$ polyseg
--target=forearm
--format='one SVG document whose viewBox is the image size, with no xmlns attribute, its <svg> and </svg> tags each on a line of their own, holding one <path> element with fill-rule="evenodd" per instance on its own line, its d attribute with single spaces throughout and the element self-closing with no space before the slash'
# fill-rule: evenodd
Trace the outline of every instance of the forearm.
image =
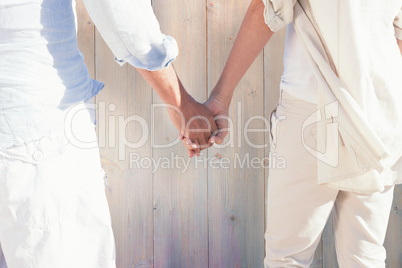
<svg viewBox="0 0 402 268">
<path fill-rule="evenodd" d="M 165 104 L 172 105 L 180 110 L 179 112 L 171 107 L 166 108 L 172 122 L 179 131 L 180 137 L 188 138 L 184 142 L 187 149 L 191 150 L 188 156 L 193 157 L 194 153 L 198 154 L 200 150 L 209 147 L 209 140 L 212 134 L 217 131 L 217 127 L 213 115 L 206 106 L 195 101 L 185 90 L 176 74 L 171 64 L 167 68 L 157 71 L 150 71 L 142 69 L 137 69 L 143 77 L 154 89 Z"/>
<path fill-rule="evenodd" d="M 176 74 L 176 73 L 172 65 L 167 66 L 169 67 L 156 71 L 150 71 L 143 69 L 136 68 L 142 76 L 151 86 L 162 100 L 164 103 L 180 107 L 183 101 L 190 97 L 188 93 L 185 90 Z"/>
<path fill-rule="evenodd" d="M 398 39 L 397 40 L 397 42 L 402 56 L 402 40 Z"/>
<path fill-rule="evenodd" d="M 220 78 L 210 96 L 218 98 L 225 105 L 229 106 L 234 90 L 244 75 L 271 37 L 273 33 L 265 23 L 263 14 L 265 6 L 261 0 L 253 0 L 248 9 L 227 62 Z"/>
</svg>

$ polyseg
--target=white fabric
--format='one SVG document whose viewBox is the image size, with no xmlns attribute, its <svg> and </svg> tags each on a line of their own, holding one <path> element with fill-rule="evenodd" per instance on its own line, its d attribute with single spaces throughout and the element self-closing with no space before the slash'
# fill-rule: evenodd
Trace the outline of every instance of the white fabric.
<svg viewBox="0 0 402 268">
<path fill-rule="evenodd" d="M 178 48 L 175 40 L 171 37 L 163 35 L 160 30 L 159 24 L 156 18 L 149 0 L 137 0 L 133 1 L 121 0 L 84 0 L 85 5 L 90 16 L 105 41 L 114 54 L 118 62 L 122 65 L 127 62 L 136 67 L 153 71 L 158 70 L 166 66 L 178 56 Z"/>
<path fill-rule="evenodd" d="M 375 193 L 363 194 L 335 189 L 317 184 L 317 168 L 318 160 L 308 152 L 300 141 L 302 138 L 309 147 L 317 147 L 316 132 L 316 126 L 311 126 L 302 131 L 303 122 L 317 108 L 316 104 L 311 103 L 298 99 L 283 90 L 280 103 L 272 114 L 272 130 L 271 153 L 277 158 L 285 159 L 286 167 L 274 167 L 269 170 L 267 204 L 267 224 L 265 236 L 266 242 L 266 257 L 264 261 L 264 267 L 268 268 L 285 267 L 310 267 L 316 248 L 319 243 L 321 234 L 333 208 L 334 210 L 333 218 L 338 264 L 342 267 L 365 268 L 369 267 L 378 268 L 385 267 L 386 252 L 383 246 L 393 197 L 393 185 L 387 186 L 380 191 Z"/>
<path fill-rule="evenodd" d="M 293 7 L 298 0 L 262 0 L 266 7 L 264 13 L 265 22 L 271 30 L 271 31 L 276 32 L 287 25 L 293 21 Z"/>
<path fill-rule="evenodd" d="M 0 6 L 0 148 L 8 148 L 22 145 L 47 136 L 57 123 L 63 119 L 59 117 L 65 109 L 77 103 L 84 102 L 96 95 L 103 87 L 103 83 L 91 79 L 82 55 L 77 46 L 75 0 L 1 0 Z M 161 33 L 149 0 L 124 1 L 120 0 L 86 0 L 85 4 L 99 31 L 116 56 L 120 65 L 127 62 L 136 67 L 149 70 L 158 70 L 165 67 L 176 58 L 178 51 L 176 40 Z"/>
<path fill-rule="evenodd" d="M 399 40 L 402 40 L 402 6 L 399 13 L 397 16 L 394 21 L 395 35 Z"/>
<path fill-rule="evenodd" d="M 13 146 L 19 146 L 48 135 L 50 130 L 61 120 L 62 111 L 73 104 L 85 101 L 95 96 L 104 85 L 99 82 L 91 79 L 83 59 L 82 53 L 78 50 L 77 43 L 75 21 L 75 1 L 71 0 L 62 1 L 54 0 L 1 0 L 0 6 L 0 148 L 9 148 Z"/>
<path fill-rule="evenodd" d="M 283 19 L 282 14 L 292 17 L 296 31 L 314 62 L 312 69 L 317 79 L 319 96 L 318 101 L 320 110 L 316 116 L 318 128 L 318 141 L 323 145 L 328 138 L 346 145 L 333 153 L 331 161 L 320 161 L 318 167 L 319 183 L 329 183 L 359 176 L 369 179 L 381 180 L 383 170 L 392 170 L 392 180 L 396 183 L 402 183 L 402 176 L 398 162 L 402 154 L 402 106 L 399 102 L 402 98 L 402 58 L 395 39 L 395 19 L 400 13 L 402 0 L 395 0 L 379 5 L 374 0 L 348 1 L 311 1 L 299 0 L 293 8 L 291 1 L 275 1 L 276 5 L 264 0 L 266 6 L 265 17 L 269 27 L 269 17 L 280 17 L 282 21 L 289 21 L 289 17 Z M 327 133 L 328 120 L 336 126 L 339 137 L 333 132 Z M 354 191 L 366 192 L 368 189 L 361 189 L 348 181 L 348 185 Z M 337 188 L 338 181 L 332 186 Z M 383 182 L 381 188 L 389 182 Z"/>
<path fill-rule="evenodd" d="M 22 146 L 0 151 L 0 243 L 8 268 L 69 268 L 73 267 L 82 268 L 115 268 L 115 254 L 114 241 L 107 201 L 105 196 L 104 173 L 100 165 L 99 151 L 96 145 L 96 135 L 92 118 L 93 110 L 81 105 L 76 106 L 71 115 L 66 117 L 65 128 L 65 133 L 57 133 L 41 140 Z M 0 267 L 4 267 L 4 260 Z"/>
<path fill-rule="evenodd" d="M 7 266 L 4 256 L 1 246 L 1 243 L 0 246 L 0 268 L 7 268 Z"/>
<path fill-rule="evenodd" d="M 317 81 L 311 67 L 314 63 L 308 53 L 305 46 L 298 36 L 294 28 L 293 23 L 290 23 L 287 28 L 284 57 L 284 71 L 281 78 L 280 88 L 300 99 L 310 102 L 317 103 L 318 99 L 318 88 Z"/>
</svg>

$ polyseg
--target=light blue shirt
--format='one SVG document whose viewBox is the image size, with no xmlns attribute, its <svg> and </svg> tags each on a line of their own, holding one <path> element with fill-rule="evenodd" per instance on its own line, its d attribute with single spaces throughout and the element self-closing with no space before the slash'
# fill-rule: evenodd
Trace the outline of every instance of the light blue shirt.
<svg viewBox="0 0 402 268">
<path fill-rule="evenodd" d="M 24 144 L 44 137 L 53 129 L 61 125 L 65 110 L 74 104 L 89 100 L 103 88 L 103 84 L 90 78 L 81 53 L 77 48 L 75 0 L 1 0 L 0 5 L 0 148 L 7 148 Z M 177 45 L 174 39 L 161 33 L 158 22 L 154 14 L 149 0 L 126 1 L 122 0 L 85 0 L 86 7 L 97 28 L 114 54 L 117 62 L 122 65 L 126 62 L 136 67 L 153 71 L 164 68 L 175 59 L 178 53 Z"/>
</svg>

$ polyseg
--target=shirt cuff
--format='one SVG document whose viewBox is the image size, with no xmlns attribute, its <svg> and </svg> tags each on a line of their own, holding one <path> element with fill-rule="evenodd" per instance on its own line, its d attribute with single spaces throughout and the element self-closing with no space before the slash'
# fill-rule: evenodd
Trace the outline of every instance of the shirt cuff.
<svg viewBox="0 0 402 268">
<path fill-rule="evenodd" d="M 151 46 L 151 50 L 145 55 L 140 59 L 132 55 L 127 56 L 123 59 L 119 59 L 115 56 L 115 61 L 121 66 L 125 64 L 126 62 L 133 66 L 137 68 L 144 69 L 151 71 L 156 71 L 162 69 L 166 67 L 175 60 L 178 55 L 178 46 L 176 40 L 170 36 L 163 35 L 163 43 L 159 46 Z"/>
<path fill-rule="evenodd" d="M 265 6 L 264 15 L 265 22 L 272 32 L 276 32 L 285 27 L 293 20 L 293 15 L 292 18 L 287 18 L 278 13 L 280 12 L 275 12 L 272 2 L 269 0 L 262 0 Z M 291 8 L 293 9 L 293 5 Z M 292 9 L 291 12 L 292 14 Z"/>
</svg>

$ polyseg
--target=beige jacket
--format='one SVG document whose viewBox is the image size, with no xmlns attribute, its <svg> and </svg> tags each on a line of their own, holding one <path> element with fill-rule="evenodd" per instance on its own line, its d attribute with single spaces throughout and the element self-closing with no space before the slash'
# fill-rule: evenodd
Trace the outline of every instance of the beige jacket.
<svg viewBox="0 0 402 268">
<path fill-rule="evenodd" d="M 393 0 L 382 2 L 371 0 L 339 1 L 319 0 L 263 0 L 266 7 L 264 15 L 268 27 L 275 32 L 292 22 L 298 34 L 316 65 L 312 68 L 319 86 L 319 111 L 306 120 L 306 124 L 317 123 L 317 139 L 319 151 L 310 151 L 320 160 L 318 166 L 319 183 L 340 189 L 358 192 L 370 192 L 381 191 L 384 186 L 402 182 L 402 59 L 395 37 L 402 40 L 402 0 Z"/>
</svg>

